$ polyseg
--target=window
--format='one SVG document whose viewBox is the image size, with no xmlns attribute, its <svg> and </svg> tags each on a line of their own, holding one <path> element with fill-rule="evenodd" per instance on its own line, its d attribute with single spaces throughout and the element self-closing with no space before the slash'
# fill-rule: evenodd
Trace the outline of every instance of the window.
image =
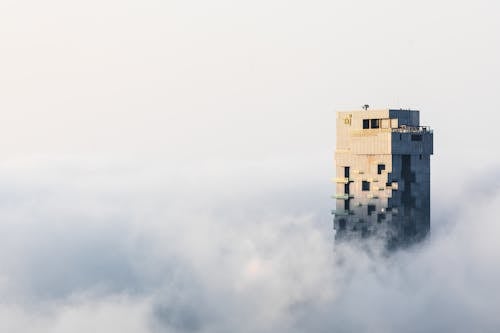
<svg viewBox="0 0 500 333">
<path fill-rule="evenodd" d="M 344 219 L 340 219 L 339 222 L 339 228 L 340 230 L 344 230 L 346 227 L 346 220 Z"/>
<path fill-rule="evenodd" d="M 379 128 L 380 126 L 380 120 L 378 119 L 371 119 L 371 128 Z"/>
<path fill-rule="evenodd" d="M 349 183 L 345 184 L 344 185 L 344 192 L 345 194 L 349 194 L 350 192 L 350 188 Z"/>
<path fill-rule="evenodd" d="M 383 173 L 381 172 L 385 170 L 385 164 L 378 164 L 377 167 L 377 172 L 379 175 Z"/>
<path fill-rule="evenodd" d="M 367 211 L 369 216 L 376 210 L 376 206 L 374 205 L 368 205 L 367 207 Z"/>
<path fill-rule="evenodd" d="M 386 215 L 384 213 L 380 213 L 378 214 L 377 215 L 377 222 L 380 223 L 385 219 Z"/>
<path fill-rule="evenodd" d="M 420 134 L 412 134 L 411 137 L 411 141 L 422 141 L 422 135 Z"/>
<path fill-rule="evenodd" d="M 363 122 L 363 129 L 368 129 L 369 127 L 369 119 L 364 119 Z"/>
<path fill-rule="evenodd" d="M 362 191 L 369 191 L 370 189 L 370 182 L 366 181 L 362 181 Z"/>
<path fill-rule="evenodd" d="M 344 167 L 344 176 L 345 178 L 349 178 L 350 174 L 350 167 L 346 166 L 348 167 Z"/>
<path fill-rule="evenodd" d="M 402 134 L 399 134 L 399 139 L 401 142 L 402 138 Z"/>
<path fill-rule="evenodd" d="M 349 211 L 350 209 L 350 200 L 348 199 L 344 201 L 344 209 L 345 211 Z"/>
<path fill-rule="evenodd" d="M 419 157 L 420 160 L 422 160 L 422 154 L 420 154 Z"/>
</svg>

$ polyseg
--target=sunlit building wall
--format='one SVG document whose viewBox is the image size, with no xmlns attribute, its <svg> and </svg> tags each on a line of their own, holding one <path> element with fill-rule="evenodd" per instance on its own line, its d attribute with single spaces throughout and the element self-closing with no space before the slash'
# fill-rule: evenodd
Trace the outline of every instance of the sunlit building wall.
<svg viewBox="0 0 500 333">
<path fill-rule="evenodd" d="M 374 236 L 386 240 L 390 246 L 424 238 L 430 230 L 430 156 L 433 152 L 433 133 L 429 128 L 420 126 L 419 111 L 386 109 L 384 110 L 364 110 L 344 112 L 337 112 L 337 143 L 335 155 L 336 167 L 336 195 L 336 208 L 334 212 L 334 227 L 337 240 Z"/>
</svg>

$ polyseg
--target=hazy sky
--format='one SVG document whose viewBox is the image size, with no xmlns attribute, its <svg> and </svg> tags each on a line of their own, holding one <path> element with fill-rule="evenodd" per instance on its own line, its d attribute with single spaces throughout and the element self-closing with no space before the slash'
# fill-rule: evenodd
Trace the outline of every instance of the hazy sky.
<svg viewBox="0 0 500 333">
<path fill-rule="evenodd" d="M 155 332 L 276 332 L 498 331 L 500 323 L 494 310 L 500 308 L 498 289 L 500 248 L 494 237 L 500 230 L 494 213 L 500 202 L 499 107 L 497 98 L 500 87 L 500 3 L 492 0 L 460 1 L 214 1 L 90 0 L 85 2 L 0 0 L 0 303 L 0 330 L 12 332 Z M 395 256 L 390 262 L 367 257 L 345 248 L 350 261 L 339 269 L 332 242 L 333 234 L 330 215 L 335 137 L 335 110 L 356 109 L 367 103 L 373 108 L 399 107 L 421 109 L 421 123 L 435 129 L 432 165 L 432 240 L 420 249 Z"/>
</svg>

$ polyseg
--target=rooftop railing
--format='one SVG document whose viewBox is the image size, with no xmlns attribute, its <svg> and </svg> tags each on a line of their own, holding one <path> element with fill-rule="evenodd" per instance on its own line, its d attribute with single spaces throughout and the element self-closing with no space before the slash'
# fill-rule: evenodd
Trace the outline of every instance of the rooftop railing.
<svg viewBox="0 0 500 333">
<path fill-rule="evenodd" d="M 376 135 L 380 133 L 409 133 L 420 134 L 433 133 L 432 129 L 427 126 L 413 126 L 401 125 L 400 127 L 390 128 L 383 128 L 357 129 L 351 130 L 351 135 L 358 136 L 371 136 Z"/>
<path fill-rule="evenodd" d="M 400 127 L 396 128 L 391 128 L 392 132 L 403 133 L 432 133 L 432 130 L 427 126 L 413 126 L 401 125 Z"/>
</svg>

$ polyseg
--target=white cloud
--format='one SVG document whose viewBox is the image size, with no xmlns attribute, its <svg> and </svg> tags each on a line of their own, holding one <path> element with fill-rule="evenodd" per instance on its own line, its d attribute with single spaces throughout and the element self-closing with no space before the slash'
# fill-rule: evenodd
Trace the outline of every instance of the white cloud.
<svg viewBox="0 0 500 333">
<path fill-rule="evenodd" d="M 61 1 L 7 1 L 0 2 L 0 115 L 0 330 L 9 332 L 110 331 L 212 332 L 497 331 L 499 324 L 494 311 L 499 308 L 497 224 L 499 157 L 489 144 L 499 140 L 497 103 L 500 48 L 498 41 L 498 4 L 487 0 L 471 2 L 443 1 L 318 1 L 306 3 L 277 0 L 244 4 L 231 1 L 89 1 L 79 4 Z M 357 108 L 366 102 L 375 107 L 409 107 L 421 109 L 423 124 L 435 128 L 435 155 L 432 161 L 433 228 L 431 241 L 418 248 L 386 258 L 370 257 L 351 248 L 333 251 L 329 196 L 334 189 L 327 182 L 333 175 L 335 109 Z"/>
<path fill-rule="evenodd" d="M 265 188 L 249 187 L 246 194 L 231 177 L 222 189 L 211 184 L 217 175 L 208 170 L 193 183 L 162 178 L 162 168 L 138 167 L 122 173 L 119 167 L 96 163 L 94 168 L 78 167 L 70 163 L 70 167 L 57 164 L 43 168 L 32 166 L 23 169 L 3 167 L 2 190 L 3 201 L 0 210 L 2 221 L 2 260 L 0 292 L 2 296 L 0 312 L 4 329 L 13 332 L 109 331 L 117 329 L 132 332 L 198 332 L 345 331 L 475 331 L 494 332 L 500 323 L 495 313 L 500 298 L 496 286 L 500 273 L 497 265 L 499 249 L 495 237 L 498 232 L 494 209 L 499 203 L 498 191 L 489 192 L 490 199 L 473 207 L 457 206 L 456 221 L 435 220 L 431 241 L 389 257 L 368 255 L 353 248 L 333 247 L 333 233 L 327 211 L 316 210 L 309 205 L 293 206 L 312 193 L 299 187 L 287 194 L 297 200 L 279 200 L 281 181 L 270 182 Z M 239 194 L 231 200 L 226 200 L 226 186 Z M 261 179 L 262 175 L 249 173 L 246 180 Z M 306 183 L 311 175 L 302 174 L 300 183 Z"/>
</svg>

